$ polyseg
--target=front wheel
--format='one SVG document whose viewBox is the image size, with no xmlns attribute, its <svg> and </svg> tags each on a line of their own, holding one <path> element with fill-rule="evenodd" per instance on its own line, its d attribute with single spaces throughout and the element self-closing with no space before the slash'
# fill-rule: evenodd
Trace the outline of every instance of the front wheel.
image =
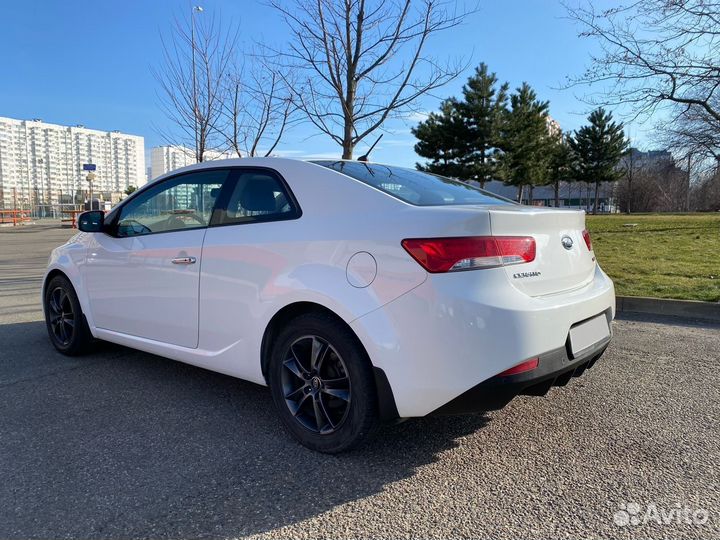
<svg viewBox="0 0 720 540">
<path fill-rule="evenodd" d="M 268 376 L 274 401 L 284 425 L 300 443 L 314 450 L 327 453 L 337 453 L 352 448 L 361 442 L 373 428 L 377 419 L 377 397 L 371 365 L 355 336 L 342 322 L 323 314 L 307 314 L 294 319 L 281 331 L 272 350 Z"/>
<path fill-rule="evenodd" d="M 92 337 L 73 286 L 65 276 L 57 275 L 50 280 L 45 289 L 44 308 L 47 330 L 53 346 L 61 353 L 70 356 L 79 355 L 86 351 L 92 341 Z"/>
</svg>

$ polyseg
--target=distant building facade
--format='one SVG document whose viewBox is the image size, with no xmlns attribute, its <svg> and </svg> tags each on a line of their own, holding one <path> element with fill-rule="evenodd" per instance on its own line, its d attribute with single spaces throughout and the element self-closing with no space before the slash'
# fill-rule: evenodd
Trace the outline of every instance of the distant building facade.
<svg viewBox="0 0 720 540">
<path fill-rule="evenodd" d="M 87 171 L 83 171 L 83 164 L 96 164 L 93 192 L 98 195 L 104 194 L 106 201 L 116 197 L 131 185 L 138 186 L 145 184 L 145 170 L 144 137 L 113 131 L 103 131 L 86 128 L 80 125 L 73 127 L 47 123 L 40 120 L 22 120 L 0 117 L 0 209 L 23 208 L 45 208 L 43 215 L 51 208 L 62 203 L 77 202 L 88 188 Z"/>
<path fill-rule="evenodd" d="M 559 207 L 564 208 L 592 210 L 594 205 L 595 185 L 582 182 L 560 182 L 558 194 Z M 529 205 L 555 207 L 555 193 L 553 185 L 534 187 L 531 201 L 528 187 L 525 188 L 523 203 Z M 600 183 L 598 200 L 599 212 L 606 213 L 613 213 L 618 211 L 616 198 L 617 183 Z M 494 180 L 485 183 L 484 190 L 517 202 L 518 186 L 505 185 L 502 181 Z"/>
<path fill-rule="evenodd" d="M 678 170 L 671 152 L 667 150 L 658 150 L 642 151 L 632 147 L 621 160 L 617 168 L 625 175 L 631 167 L 636 174 L 652 172 L 662 181 Z M 558 201 L 560 207 L 586 210 L 591 211 L 594 205 L 595 185 L 591 183 L 581 182 L 559 182 Z M 599 213 L 612 213 L 621 211 L 621 193 L 619 189 L 619 182 L 604 182 L 599 185 L 598 206 Z M 531 201 L 528 186 L 524 191 L 523 204 L 539 206 L 555 206 L 555 193 L 553 185 L 534 187 Z M 485 189 L 493 193 L 515 201 L 517 197 L 518 190 L 517 186 L 506 185 L 502 181 L 494 180 L 485 183 Z M 548 122 L 549 130 L 555 129 L 550 127 Z"/>
<path fill-rule="evenodd" d="M 151 179 L 154 179 L 164 174 L 183 167 L 197 163 L 193 149 L 178 145 L 167 145 L 163 146 L 153 147 L 151 153 Z M 205 161 L 209 161 L 219 159 L 226 159 L 232 157 L 229 153 L 212 150 L 205 150 Z"/>
<path fill-rule="evenodd" d="M 562 134 L 562 131 L 559 123 L 548 115 L 546 118 L 546 124 L 547 130 L 549 135 L 554 137 Z"/>
<path fill-rule="evenodd" d="M 642 151 L 634 147 L 629 149 L 628 153 L 621 159 L 621 168 L 626 169 L 631 167 L 636 170 L 642 169 L 651 170 L 656 170 L 674 167 L 675 163 L 674 159 L 670 151 L 666 150 L 656 150 Z"/>
</svg>

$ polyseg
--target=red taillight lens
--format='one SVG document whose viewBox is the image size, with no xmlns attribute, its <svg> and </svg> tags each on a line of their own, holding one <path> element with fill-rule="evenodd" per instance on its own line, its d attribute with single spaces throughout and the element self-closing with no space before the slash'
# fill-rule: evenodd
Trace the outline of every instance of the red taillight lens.
<svg viewBox="0 0 720 540">
<path fill-rule="evenodd" d="M 411 256 L 429 272 L 434 273 L 497 267 L 501 266 L 524 263 L 534 261 L 536 254 L 536 247 L 535 240 L 531 237 L 462 237 L 415 239 L 406 239 L 402 241 L 402 245 Z"/>
<path fill-rule="evenodd" d="M 592 244 L 590 235 L 589 230 L 585 229 L 582 234 L 584 240 L 589 251 L 592 251 Z"/>
<path fill-rule="evenodd" d="M 515 366 L 514 367 L 500 373 L 498 376 L 507 376 L 514 375 L 522 373 L 533 370 L 537 368 L 539 364 L 539 358 L 533 358 Z"/>
</svg>

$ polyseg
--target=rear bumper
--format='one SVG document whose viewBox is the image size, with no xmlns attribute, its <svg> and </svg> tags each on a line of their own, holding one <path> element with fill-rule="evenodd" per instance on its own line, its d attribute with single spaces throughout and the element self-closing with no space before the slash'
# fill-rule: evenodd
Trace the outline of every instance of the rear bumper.
<svg viewBox="0 0 720 540">
<path fill-rule="evenodd" d="M 607 339 L 583 351 L 580 355 L 573 357 L 568 343 L 563 347 L 539 356 L 539 363 L 536 369 L 515 375 L 493 377 L 475 386 L 431 413 L 435 415 L 450 415 L 500 409 L 506 405 L 515 397 L 519 395 L 543 396 L 554 386 L 564 386 L 574 377 L 579 377 L 596 363 L 604 353 L 611 339 Z"/>
<path fill-rule="evenodd" d="M 382 307 L 350 323 L 368 353 L 373 365 L 385 374 L 392 397 L 400 417 L 427 416 L 474 388 L 479 392 L 489 389 L 479 385 L 502 372 L 534 357 L 552 358 L 565 347 L 570 329 L 574 324 L 602 313 L 611 321 L 614 316 L 615 297 L 613 283 L 598 266 L 593 280 L 582 288 L 546 297 L 531 297 L 521 292 L 510 284 L 503 269 L 430 275 L 424 283 Z M 561 358 L 559 370 L 563 371 L 565 365 Z"/>
</svg>

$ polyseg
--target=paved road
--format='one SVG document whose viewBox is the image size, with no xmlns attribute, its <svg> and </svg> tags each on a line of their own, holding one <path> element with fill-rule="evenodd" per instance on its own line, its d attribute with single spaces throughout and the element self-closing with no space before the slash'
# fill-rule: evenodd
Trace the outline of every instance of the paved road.
<svg viewBox="0 0 720 540">
<path fill-rule="evenodd" d="M 382 428 L 373 443 L 362 450 L 335 457 L 320 456 L 295 444 L 281 429 L 266 389 L 143 353 L 105 344 L 81 360 L 56 355 L 46 338 L 38 300 L 39 278 L 50 247 L 70 235 L 67 231 L 36 227 L 16 231 L 0 230 L 0 538 L 229 538 L 255 534 L 260 537 L 527 538 L 720 538 L 720 328 L 672 319 L 634 319 L 615 322 L 616 339 L 602 361 L 582 378 L 541 398 L 520 397 L 502 411 L 482 416 L 421 419 Z M 662 511 L 671 524 L 615 525 L 631 516 L 617 513 L 627 503 L 639 503 L 640 516 L 662 519 Z M 686 524 L 676 506 L 709 513 L 706 524 Z"/>
</svg>

